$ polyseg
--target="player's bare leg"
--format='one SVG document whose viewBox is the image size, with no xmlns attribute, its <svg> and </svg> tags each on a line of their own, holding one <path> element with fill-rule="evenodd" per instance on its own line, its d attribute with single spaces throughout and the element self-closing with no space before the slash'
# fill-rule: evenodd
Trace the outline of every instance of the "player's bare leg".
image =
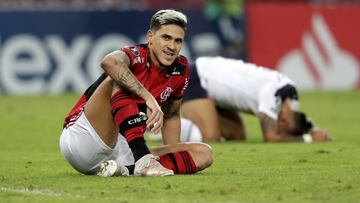
<svg viewBox="0 0 360 203">
<path fill-rule="evenodd" d="M 112 148 L 116 145 L 118 138 L 118 134 L 119 130 L 115 122 L 111 113 L 111 97 L 114 90 L 114 84 L 111 78 L 107 77 L 94 92 L 90 98 L 85 106 L 85 110 L 84 111 L 87 118 L 97 133 L 104 142 L 107 145 Z"/>
<path fill-rule="evenodd" d="M 213 102 L 210 98 L 203 98 L 201 99 L 197 99 L 184 102 L 181 107 L 181 111 L 182 115 L 192 121 L 198 126 L 200 130 L 202 135 L 203 141 L 218 141 L 220 138 L 220 132 L 219 121 L 217 113 L 215 106 Z"/>
<path fill-rule="evenodd" d="M 221 134 L 225 139 L 230 140 L 245 140 L 246 138 L 246 133 L 243 121 L 237 111 L 226 110 L 222 109 L 218 109 L 219 114 L 219 118 L 221 129 Z"/>
</svg>

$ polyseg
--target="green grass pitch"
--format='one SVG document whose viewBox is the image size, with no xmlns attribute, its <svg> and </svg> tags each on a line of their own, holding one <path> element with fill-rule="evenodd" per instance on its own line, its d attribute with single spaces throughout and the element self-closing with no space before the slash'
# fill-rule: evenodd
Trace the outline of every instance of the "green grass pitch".
<svg viewBox="0 0 360 203">
<path fill-rule="evenodd" d="M 258 120 L 250 116 L 244 116 L 249 139 L 245 142 L 211 143 L 215 162 L 211 167 L 195 175 L 164 177 L 126 177 L 104 178 L 79 174 L 64 160 L 59 150 L 58 142 L 64 117 L 78 98 L 78 95 L 45 96 L 16 96 L 0 95 L 0 202 L 123 202 L 169 202 L 173 203 L 182 202 L 225 202 L 229 203 L 236 202 L 360 202 L 360 91 L 348 91 L 346 92 L 300 92 L 301 109 L 308 113 L 319 126 L 328 128 L 335 139 L 333 142 L 308 144 L 300 143 L 289 143 L 267 144 L 262 141 Z M 152 145 L 161 144 L 156 142 L 148 142 Z"/>
</svg>

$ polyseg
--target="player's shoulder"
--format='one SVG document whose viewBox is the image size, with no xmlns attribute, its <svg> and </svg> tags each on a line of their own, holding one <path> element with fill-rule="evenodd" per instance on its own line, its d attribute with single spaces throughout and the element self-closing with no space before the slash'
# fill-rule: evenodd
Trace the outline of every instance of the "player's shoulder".
<svg viewBox="0 0 360 203">
<path fill-rule="evenodd" d="M 174 62 L 168 69 L 167 75 L 170 76 L 180 76 L 189 74 L 189 63 L 188 59 L 184 56 L 183 55 L 179 55 Z"/>
<path fill-rule="evenodd" d="M 145 44 L 138 44 L 134 45 L 126 46 L 120 49 L 122 51 L 126 53 L 130 59 L 131 64 L 133 65 L 138 64 L 142 64 L 146 63 L 149 53 L 148 46 Z"/>
<path fill-rule="evenodd" d="M 188 67 L 189 65 L 189 61 L 188 60 L 185 56 L 181 55 L 179 55 L 175 61 L 176 62 L 180 64 Z"/>
<path fill-rule="evenodd" d="M 121 50 L 126 52 L 127 53 L 135 56 L 139 56 L 147 54 L 148 50 L 148 46 L 145 44 L 135 44 L 137 45 L 132 45 L 126 46 L 122 48 L 121 49 Z"/>
</svg>

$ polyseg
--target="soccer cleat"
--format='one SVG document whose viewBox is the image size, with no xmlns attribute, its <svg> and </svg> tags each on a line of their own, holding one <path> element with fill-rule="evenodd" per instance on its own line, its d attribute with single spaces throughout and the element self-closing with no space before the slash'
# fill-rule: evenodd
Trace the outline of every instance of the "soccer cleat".
<svg viewBox="0 0 360 203">
<path fill-rule="evenodd" d="M 129 176 L 129 172 L 127 168 L 125 166 L 119 165 L 113 160 L 109 160 L 101 164 L 100 165 L 100 169 L 98 173 L 96 174 L 99 176 L 105 177 L 118 176 Z"/>
<path fill-rule="evenodd" d="M 160 158 L 151 154 L 147 154 L 141 158 L 135 163 L 134 174 L 136 176 L 167 176 L 174 175 L 174 172 L 171 170 L 163 167 L 163 166 L 156 160 Z"/>
</svg>

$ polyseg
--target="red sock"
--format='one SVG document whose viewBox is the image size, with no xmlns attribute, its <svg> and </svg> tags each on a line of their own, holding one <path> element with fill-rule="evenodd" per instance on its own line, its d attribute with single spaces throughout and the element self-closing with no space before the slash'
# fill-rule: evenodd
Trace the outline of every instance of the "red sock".
<svg viewBox="0 0 360 203">
<path fill-rule="evenodd" d="M 146 120 L 147 118 L 145 113 L 140 112 L 137 104 L 132 99 L 124 97 L 120 97 L 119 95 L 115 95 L 112 99 L 112 114 L 116 123 L 119 127 L 119 131 L 125 138 L 129 145 L 129 146 L 133 153 L 135 160 L 136 161 L 145 155 L 151 153 L 146 145 L 144 137 L 144 133 L 146 129 Z"/>
<path fill-rule="evenodd" d="M 137 103 L 132 100 L 131 98 L 121 97 L 116 94 L 112 98 L 112 112 L 114 119 L 116 123 L 119 127 L 119 132 L 125 137 L 127 142 L 130 142 L 136 138 L 143 137 L 144 133 L 146 129 L 146 116 L 144 113 L 140 113 Z"/>
<path fill-rule="evenodd" d="M 196 166 L 189 152 L 187 151 L 182 151 L 180 152 L 170 153 L 160 156 L 160 158 L 159 162 L 166 168 L 173 170 L 175 174 L 192 174 L 196 172 L 197 172 Z"/>
</svg>

